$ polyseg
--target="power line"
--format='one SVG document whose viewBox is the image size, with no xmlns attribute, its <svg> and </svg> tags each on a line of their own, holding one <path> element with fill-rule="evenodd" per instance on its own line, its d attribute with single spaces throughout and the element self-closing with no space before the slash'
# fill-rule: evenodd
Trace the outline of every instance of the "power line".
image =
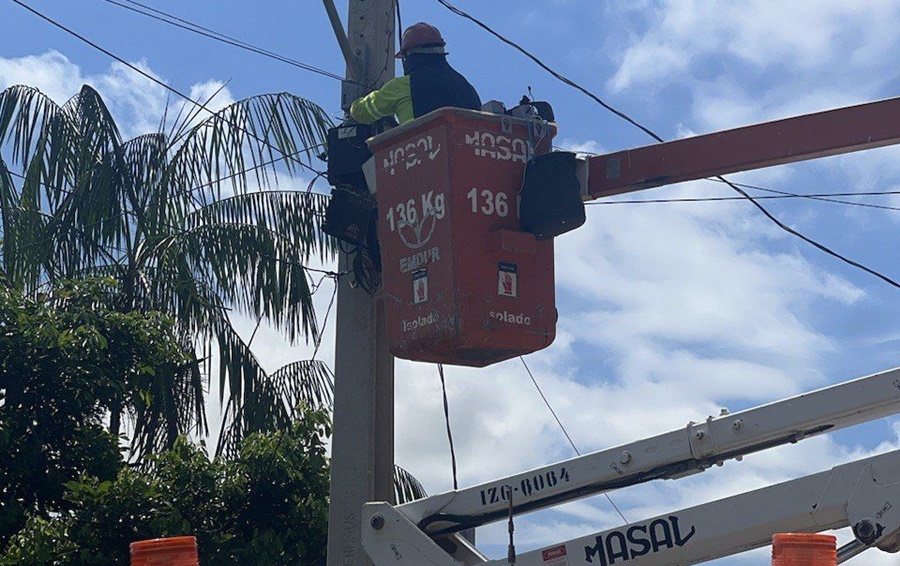
<svg viewBox="0 0 900 566">
<path fill-rule="evenodd" d="M 900 289 L 900 283 L 885 275 L 862 264 L 835 252 L 822 244 L 789 227 L 779 220 L 741 188 L 729 182 L 720 176 L 715 177 L 728 184 L 736 191 L 745 197 L 768 218 L 783 230 L 799 238 L 820 250 L 829 254 L 880 279 L 886 283 L 896 288 Z"/>
<path fill-rule="evenodd" d="M 893 194 L 900 194 L 900 191 L 883 191 L 856 193 L 824 194 L 800 194 L 757 186 L 738 183 L 733 183 L 735 186 L 773 193 L 781 198 L 806 198 L 806 199 L 858 207 L 871 208 L 886 210 L 900 210 L 900 208 L 890 206 L 831 198 L 835 196 L 856 196 L 878 194 L 884 195 Z M 756 195 L 754 199 L 765 199 L 770 197 Z M 720 182 L 719 178 L 705 179 L 711 181 Z"/>
<path fill-rule="evenodd" d="M 881 195 L 900 194 L 900 191 L 884 191 L 886 192 L 854 193 L 834 193 L 800 194 L 759 195 L 752 197 L 757 200 L 773 200 L 802 198 L 845 205 L 856 206 L 888 210 L 900 211 L 900 207 L 885 205 L 838 200 L 826 197 L 838 196 Z M 662 203 L 721 202 L 747 200 L 741 196 L 722 196 L 720 197 L 692 197 L 649 199 L 613 200 L 591 201 L 584 204 L 593 206 L 604 205 L 637 204 Z M 771 189 L 759 189 L 763 190 L 773 190 Z"/>
<path fill-rule="evenodd" d="M 213 116 L 217 115 L 204 104 L 194 100 L 188 96 L 139 68 L 60 23 L 32 8 L 19 0 L 10 0 L 37 16 L 93 47 L 167 90 L 175 94 L 199 108 L 204 110 Z M 282 154 L 284 159 L 289 159 L 319 175 L 323 174 L 294 156 L 298 153 L 287 154 L 267 141 L 256 136 L 244 128 L 232 122 L 227 122 L 233 127 L 256 139 L 268 147 Z M 248 170 L 259 168 L 263 165 L 258 165 Z M 101 219 L 98 224 L 106 221 Z M 120 214 L 110 219 L 122 216 Z"/>
<path fill-rule="evenodd" d="M 449 414 L 449 406 L 445 379 L 443 365 L 439 362 L 438 369 L 442 390 L 443 406 L 446 428 L 450 450 L 453 485 L 453 490 L 458 490 L 457 465 L 454 445 Z"/>
<path fill-rule="evenodd" d="M 214 40 L 270 58 L 289 65 L 339 81 L 345 81 L 343 77 L 334 73 L 257 46 L 200 25 L 166 12 L 132 0 L 126 0 L 122 2 L 115 0 L 104 0 L 106 2 L 164 23 Z"/>
<path fill-rule="evenodd" d="M 337 293 L 339 280 L 343 273 L 322 272 L 324 273 L 323 277 L 331 277 L 334 281 L 334 287 L 332 295 L 329 302 L 319 334 L 318 340 L 316 340 L 315 348 L 311 357 L 311 361 L 315 359 L 321 345 L 330 315 Z"/>
<path fill-rule="evenodd" d="M 544 402 L 577 455 L 582 456 L 580 452 L 545 395 L 542 390 L 532 372 L 526 362 L 523 356 L 519 357 L 531 380 Z M 614 502 L 608 493 L 604 493 L 608 501 L 626 524 L 629 522 L 622 512 Z"/>
<path fill-rule="evenodd" d="M 35 15 L 117 61 L 151 81 L 214 116 L 217 114 L 204 104 L 194 100 L 185 94 L 120 57 L 80 34 L 29 6 L 20 0 L 9 0 Z M 283 150 L 274 146 L 269 142 L 260 138 L 234 122 L 227 122 L 234 128 L 256 139 L 263 144 L 315 173 L 319 172 L 299 159 L 285 154 Z"/>
<path fill-rule="evenodd" d="M 523 356 L 518 356 L 529 375 L 532 381 L 548 409 L 549 409 L 555 420 L 575 452 L 580 456 L 581 454 L 574 442 L 546 397 L 543 392 L 526 362 Z"/>
<path fill-rule="evenodd" d="M 643 131 L 658 141 L 663 142 L 662 138 L 624 113 L 616 109 L 588 90 L 554 70 L 523 47 L 495 31 L 491 27 L 445 0 L 436 0 L 442 5 L 455 14 L 471 21 L 503 42 L 517 50 L 560 81 L 581 92 L 614 114 Z"/>
<path fill-rule="evenodd" d="M 516 43 L 503 36 L 481 21 L 451 4 L 446 0 L 436 0 L 442 5 L 452 12 L 471 21 L 492 35 L 519 51 L 557 79 L 583 93 L 606 109 L 643 131 L 660 143 L 665 141 L 662 137 L 624 113 L 612 107 L 590 91 L 552 69 L 531 53 Z M 735 184 L 721 176 L 715 176 L 717 180 L 728 185 L 744 198 L 748 200 L 779 228 L 797 237 L 818 249 L 850 265 L 858 268 L 878 278 L 896 288 L 900 289 L 900 283 L 843 255 L 787 226 L 768 211 L 751 196 Z"/>
</svg>

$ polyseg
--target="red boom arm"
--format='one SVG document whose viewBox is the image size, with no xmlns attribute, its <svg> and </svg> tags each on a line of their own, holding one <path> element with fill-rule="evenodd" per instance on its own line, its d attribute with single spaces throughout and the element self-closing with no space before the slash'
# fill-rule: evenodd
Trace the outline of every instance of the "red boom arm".
<svg viewBox="0 0 900 566">
<path fill-rule="evenodd" d="M 588 200 L 675 183 L 868 149 L 900 143 L 900 97 L 886 100 L 810 114 L 627 150 L 589 158 Z"/>
</svg>

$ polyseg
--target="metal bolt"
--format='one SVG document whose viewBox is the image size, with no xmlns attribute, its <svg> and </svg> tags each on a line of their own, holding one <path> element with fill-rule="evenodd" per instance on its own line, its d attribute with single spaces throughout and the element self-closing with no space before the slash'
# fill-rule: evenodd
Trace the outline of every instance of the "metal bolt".
<svg viewBox="0 0 900 566">
<path fill-rule="evenodd" d="M 858 540 L 864 544 L 869 545 L 873 544 L 878 539 L 878 530 L 873 522 L 869 519 L 862 519 L 853 526 L 853 533 Z"/>
<path fill-rule="evenodd" d="M 694 433 L 695 439 L 699 441 L 700 440 L 702 440 L 705 436 L 705 432 L 702 430 L 696 430 Z"/>
<path fill-rule="evenodd" d="M 376 530 L 380 530 L 384 525 L 385 521 L 382 515 L 376 514 L 371 518 L 370 523 L 372 528 Z"/>
<path fill-rule="evenodd" d="M 742 429 L 743 425 L 742 419 L 738 419 L 732 422 L 732 428 L 734 431 L 738 431 Z"/>
<path fill-rule="evenodd" d="M 632 455 L 627 451 L 623 451 L 620 455 L 619 462 L 624 465 L 630 463 L 632 459 Z"/>
</svg>

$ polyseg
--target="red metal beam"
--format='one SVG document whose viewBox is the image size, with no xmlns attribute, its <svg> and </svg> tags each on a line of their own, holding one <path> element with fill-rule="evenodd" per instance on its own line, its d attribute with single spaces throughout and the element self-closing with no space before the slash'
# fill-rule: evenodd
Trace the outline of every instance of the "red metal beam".
<svg viewBox="0 0 900 566">
<path fill-rule="evenodd" d="M 900 97 L 887 100 L 821 112 L 632 149 L 589 158 L 588 200 L 675 183 L 884 146 L 900 143 Z"/>
</svg>

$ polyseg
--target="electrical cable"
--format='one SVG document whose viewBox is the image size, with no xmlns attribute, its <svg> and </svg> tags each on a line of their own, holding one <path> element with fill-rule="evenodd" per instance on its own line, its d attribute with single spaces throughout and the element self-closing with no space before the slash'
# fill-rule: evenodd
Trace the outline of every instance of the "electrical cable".
<svg viewBox="0 0 900 566">
<path fill-rule="evenodd" d="M 818 194 L 799 194 L 748 184 L 733 182 L 736 186 L 781 195 L 787 198 L 807 198 L 813 200 L 820 200 L 826 202 L 890 210 L 900 210 L 900 208 L 896 207 L 851 201 L 838 200 L 830 197 L 863 196 L 873 196 L 896 195 L 900 194 L 900 190 L 871 191 L 855 192 L 826 193 Z M 711 181 L 720 182 L 719 179 L 705 179 Z M 757 199 L 767 197 L 756 196 Z"/>
<path fill-rule="evenodd" d="M 249 349 L 252 344 L 259 329 L 263 320 L 263 316 L 260 316 L 254 329 L 247 343 L 247 348 Z"/>
<path fill-rule="evenodd" d="M 166 12 L 132 0 L 103 0 L 106 2 L 181 29 L 242 49 L 285 63 L 301 69 L 340 81 L 346 80 L 337 74 L 296 60 L 272 51 L 262 48 L 241 40 L 213 30 Z"/>
<path fill-rule="evenodd" d="M 374 75 L 373 83 L 364 86 L 367 92 L 370 92 L 376 90 L 380 87 L 379 82 L 381 78 L 388 70 L 391 65 L 395 60 L 394 53 L 392 49 L 393 45 L 391 45 L 386 51 L 384 64 L 379 72 Z M 387 26 L 385 30 L 385 35 L 389 36 L 393 34 L 390 26 Z M 399 10 L 399 1 L 395 0 L 393 7 Z M 398 22 L 399 20 L 399 11 L 398 13 Z M 390 75 L 394 75 L 393 71 Z"/>
<path fill-rule="evenodd" d="M 451 4 L 446 0 L 436 1 L 455 14 L 471 21 L 492 35 L 519 51 L 557 79 L 586 95 L 606 109 L 643 131 L 655 140 L 661 143 L 665 141 L 662 137 L 624 113 L 612 107 L 590 91 L 552 69 L 531 53 L 516 43 L 503 36 L 481 21 Z M 747 200 L 748 200 L 779 228 L 797 237 L 825 253 L 850 265 L 868 273 L 896 288 L 900 289 L 900 283 L 881 273 L 857 262 L 804 235 L 798 231 L 788 227 L 769 212 L 750 195 L 733 183 L 720 175 L 714 178 L 728 185 Z"/>
<path fill-rule="evenodd" d="M 515 565 L 517 556 L 514 541 L 514 534 L 515 530 L 514 521 L 514 513 L 513 494 L 514 490 L 509 486 L 505 486 L 502 488 L 506 490 L 508 502 L 508 523 L 507 530 L 509 539 L 507 551 L 507 564 L 511 566 Z"/>
<path fill-rule="evenodd" d="M 555 420 L 575 452 L 579 457 L 581 454 L 574 442 L 546 397 L 543 392 L 526 362 L 523 356 L 519 356 L 520 359 L 528 374 L 548 409 L 549 409 Z"/>
<path fill-rule="evenodd" d="M 326 327 L 334 304 L 337 293 L 340 278 L 344 273 L 336 273 L 334 274 L 327 274 L 332 277 L 334 281 L 334 287 L 332 295 L 324 317 L 322 326 L 312 355 L 310 359 L 311 361 L 315 360 L 317 354 L 321 345 Z"/>
<path fill-rule="evenodd" d="M 547 398 L 543 392 L 532 372 L 526 362 L 523 356 L 519 357 L 531 380 L 544 402 L 577 455 L 582 456 L 580 452 Z M 630 523 L 619 508 L 614 502 L 608 493 L 604 493 L 608 501 L 626 524 Z"/>
<path fill-rule="evenodd" d="M 149 80 L 189 102 L 195 106 L 207 111 L 211 115 L 216 116 L 215 112 L 206 105 L 194 100 L 177 89 L 169 85 L 87 38 L 19 0 L 9 0 L 54 26 L 62 30 L 143 76 Z M 284 151 L 274 146 L 269 142 L 260 138 L 234 122 L 228 122 L 232 127 L 254 138 L 271 149 L 283 154 L 287 158 L 312 171 L 318 173 L 315 169 L 293 156 L 285 154 Z"/>
<path fill-rule="evenodd" d="M 444 373 L 443 364 L 437 364 L 442 389 L 443 403 L 443 407 L 447 433 L 450 450 L 452 471 L 453 489 L 458 491 L 457 465 L 455 451 L 450 422 L 449 411 L 449 406 Z"/>
<path fill-rule="evenodd" d="M 736 191 L 745 197 L 768 218 L 774 223 L 785 231 L 799 238 L 820 250 L 876 277 L 895 288 L 900 289 L 900 282 L 834 251 L 794 229 L 789 227 L 779 220 L 741 188 L 726 180 L 721 176 L 715 177 L 729 185 Z"/>
<path fill-rule="evenodd" d="M 125 210 L 114 215 L 103 218 L 88 224 L 82 228 L 92 228 L 105 222 L 117 219 L 128 214 L 135 214 L 134 211 Z M 23 245 L 17 249 L 24 250 L 54 240 L 55 236 L 51 236 Z M 27 178 L 25 176 L 12 171 L 4 166 L 5 173 L 23 179 Z M 116 264 L 115 258 L 107 252 L 103 251 L 103 247 L 98 247 L 98 250 L 107 255 L 109 260 Z M 108 245 L 107 247 L 119 252 L 127 253 L 126 249 L 116 246 Z M 74 192 L 62 191 L 74 196 L 76 196 Z M 78 197 L 84 199 L 84 195 L 77 195 Z M 88 200 L 87 202 L 98 202 L 96 201 Z M 45 186 L 47 184 L 40 183 Z"/>
<path fill-rule="evenodd" d="M 471 21 L 503 42 L 517 50 L 560 81 L 581 92 L 614 114 L 643 131 L 658 141 L 663 142 L 662 138 L 624 113 L 611 106 L 593 93 L 557 72 L 524 48 L 495 31 L 491 27 L 445 0 L 436 0 L 442 5 L 455 14 Z"/>
<path fill-rule="evenodd" d="M 759 200 L 774 200 L 802 198 L 851 206 L 855 206 L 885 210 L 900 211 L 900 207 L 885 205 L 838 200 L 826 197 L 835 196 L 871 195 L 874 193 L 821 193 L 817 194 L 796 194 L 756 195 L 752 198 Z M 678 203 L 711 202 L 743 201 L 747 199 L 741 196 L 724 196 L 720 197 L 688 197 L 651 199 L 611 200 L 602 200 L 585 202 L 585 206 L 617 205 L 622 204 Z M 900 194 L 899 190 L 873 194 Z M 773 189 L 759 189 L 773 191 Z"/>
</svg>

